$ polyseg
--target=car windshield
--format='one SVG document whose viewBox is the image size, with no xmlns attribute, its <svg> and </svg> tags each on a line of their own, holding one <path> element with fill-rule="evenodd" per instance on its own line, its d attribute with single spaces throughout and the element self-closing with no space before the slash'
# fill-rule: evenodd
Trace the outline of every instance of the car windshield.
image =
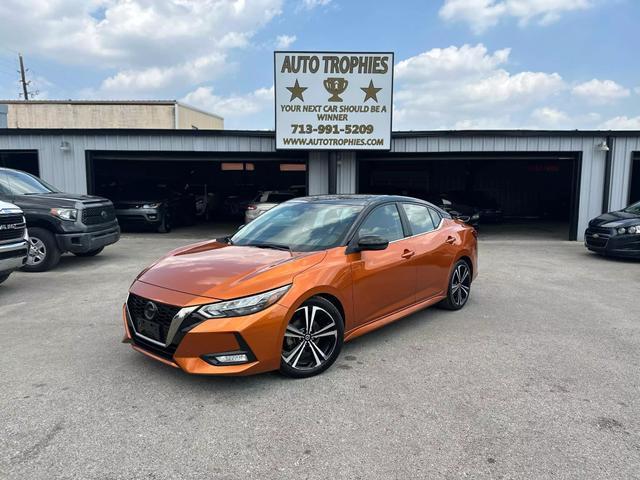
<svg viewBox="0 0 640 480">
<path fill-rule="evenodd" d="M 0 186 L 14 195 L 46 194 L 51 193 L 59 193 L 59 190 L 36 177 L 26 173 L 17 171 L 0 171 Z"/>
<path fill-rule="evenodd" d="M 624 211 L 629 213 L 636 214 L 640 215 L 640 202 L 638 202 L 627 207 Z"/>
<path fill-rule="evenodd" d="M 361 210 L 361 206 L 300 202 L 293 201 L 282 204 L 268 211 L 240 230 L 230 240 L 235 245 L 289 248 L 293 251 L 318 251 L 338 246 L 340 241 Z"/>
</svg>

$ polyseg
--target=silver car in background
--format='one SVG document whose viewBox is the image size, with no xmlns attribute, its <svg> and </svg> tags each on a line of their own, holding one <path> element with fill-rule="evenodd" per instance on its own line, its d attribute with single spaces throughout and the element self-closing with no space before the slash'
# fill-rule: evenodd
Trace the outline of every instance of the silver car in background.
<svg viewBox="0 0 640 480">
<path fill-rule="evenodd" d="M 249 223 L 267 211 L 281 203 L 297 197 L 295 193 L 290 191 L 265 191 L 259 193 L 255 199 L 248 205 L 245 214 L 245 224 Z"/>
<path fill-rule="evenodd" d="M 4 282 L 12 272 L 22 267 L 27 262 L 28 248 L 29 244 L 26 223 L 22 210 L 18 207 L 12 204 L 0 201 L 0 283 Z"/>
</svg>

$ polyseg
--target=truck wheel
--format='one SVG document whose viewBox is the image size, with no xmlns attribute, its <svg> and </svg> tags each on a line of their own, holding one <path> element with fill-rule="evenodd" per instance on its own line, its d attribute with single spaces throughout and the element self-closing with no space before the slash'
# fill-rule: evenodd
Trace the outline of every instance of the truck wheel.
<svg viewBox="0 0 640 480">
<path fill-rule="evenodd" d="M 4 275 L 0 275 L 0 284 L 1 284 L 9 278 L 10 274 L 2 274 Z"/>
<path fill-rule="evenodd" d="M 54 268 L 59 262 L 61 254 L 54 237 L 50 232 L 42 228 L 36 227 L 28 228 L 30 247 L 26 265 L 22 269 L 27 272 L 43 272 Z"/>
<path fill-rule="evenodd" d="M 100 248 L 92 250 L 85 252 L 77 253 L 73 253 L 78 257 L 91 257 L 95 256 L 99 254 L 103 251 L 104 247 L 100 247 Z"/>
</svg>

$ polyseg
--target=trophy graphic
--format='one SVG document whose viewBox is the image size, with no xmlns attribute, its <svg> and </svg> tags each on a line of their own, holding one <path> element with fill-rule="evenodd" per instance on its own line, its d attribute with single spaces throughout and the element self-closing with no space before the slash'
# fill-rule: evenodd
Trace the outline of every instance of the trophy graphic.
<svg viewBox="0 0 640 480">
<path fill-rule="evenodd" d="M 346 89 L 349 82 L 345 78 L 337 77 L 330 77 L 325 79 L 323 83 L 325 88 L 332 96 L 327 100 L 330 102 L 342 102 L 343 100 L 340 96 Z"/>
</svg>

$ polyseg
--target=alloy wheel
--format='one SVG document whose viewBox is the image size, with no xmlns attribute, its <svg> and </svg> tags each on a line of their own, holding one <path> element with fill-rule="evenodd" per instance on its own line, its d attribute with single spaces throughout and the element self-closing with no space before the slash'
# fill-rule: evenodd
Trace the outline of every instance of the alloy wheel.
<svg viewBox="0 0 640 480">
<path fill-rule="evenodd" d="M 27 265 L 34 266 L 41 264 L 45 259 L 47 254 L 47 250 L 45 245 L 43 241 L 36 237 L 30 237 L 29 240 L 30 243 L 27 261 Z"/>
<path fill-rule="evenodd" d="M 332 315 L 323 308 L 315 305 L 305 305 L 296 310 L 286 329 L 283 342 L 282 359 L 290 367 L 299 371 L 306 371 L 318 369 L 330 360 L 338 342 L 338 328 Z"/>
<path fill-rule="evenodd" d="M 471 280 L 470 270 L 466 263 L 460 263 L 456 268 L 452 276 L 451 285 L 451 297 L 454 304 L 459 307 L 463 306 L 467 301 L 469 297 Z"/>
</svg>

